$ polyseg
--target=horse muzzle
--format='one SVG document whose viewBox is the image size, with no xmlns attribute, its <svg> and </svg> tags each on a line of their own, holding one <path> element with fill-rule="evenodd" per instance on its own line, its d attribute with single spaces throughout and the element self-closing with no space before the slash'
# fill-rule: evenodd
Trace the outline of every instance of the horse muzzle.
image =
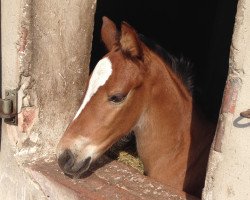
<svg viewBox="0 0 250 200">
<path fill-rule="evenodd" d="M 80 161 L 77 160 L 77 156 L 74 154 L 73 154 L 71 150 L 67 149 L 65 150 L 64 150 L 62 154 L 58 156 L 58 163 L 60 167 L 65 174 L 71 175 L 75 178 L 80 178 L 81 175 L 88 170 L 92 161 L 92 158 L 89 156 Z"/>
</svg>

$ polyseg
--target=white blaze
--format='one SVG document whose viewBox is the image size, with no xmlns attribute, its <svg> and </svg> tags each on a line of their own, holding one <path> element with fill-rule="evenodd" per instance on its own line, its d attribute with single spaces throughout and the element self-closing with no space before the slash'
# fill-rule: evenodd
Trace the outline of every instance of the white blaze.
<svg viewBox="0 0 250 200">
<path fill-rule="evenodd" d="M 91 141 L 87 138 L 82 136 L 78 136 L 74 141 L 70 149 L 74 151 L 72 152 L 77 154 L 75 155 L 78 155 L 78 158 L 77 158 L 79 162 L 82 160 L 83 160 L 88 157 L 91 157 L 92 159 L 92 160 L 96 158 L 96 156 L 98 156 L 97 152 L 98 148 L 95 144 L 94 146 Z"/>
<path fill-rule="evenodd" d="M 104 85 L 112 73 L 112 64 L 109 58 L 107 57 L 102 59 L 97 63 L 97 64 L 92 74 L 86 94 L 82 104 L 76 114 L 74 118 L 74 120 L 77 118 L 91 98 L 97 91 L 99 88 L 100 87 Z"/>
</svg>

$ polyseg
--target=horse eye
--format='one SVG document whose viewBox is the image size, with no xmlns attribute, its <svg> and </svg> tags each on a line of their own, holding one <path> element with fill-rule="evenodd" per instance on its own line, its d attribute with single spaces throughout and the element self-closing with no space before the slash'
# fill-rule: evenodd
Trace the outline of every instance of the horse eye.
<svg viewBox="0 0 250 200">
<path fill-rule="evenodd" d="M 111 102 L 116 103 L 121 103 L 126 97 L 126 95 L 122 94 L 116 94 L 111 96 L 107 99 Z"/>
</svg>

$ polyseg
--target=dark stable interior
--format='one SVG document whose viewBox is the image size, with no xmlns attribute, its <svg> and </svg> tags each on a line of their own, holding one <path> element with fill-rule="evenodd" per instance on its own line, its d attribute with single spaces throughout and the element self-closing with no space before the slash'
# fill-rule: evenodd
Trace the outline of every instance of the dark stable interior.
<svg viewBox="0 0 250 200">
<path fill-rule="evenodd" d="M 90 68 L 91 72 L 99 59 L 105 55 L 106 51 L 100 39 L 100 30 L 102 22 L 102 16 L 106 16 L 113 20 L 119 27 L 120 21 L 126 21 L 131 25 L 140 33 L 153 40 L 175 56 L 184 56 L 193 62 L 194 68 L 194 98 L 200 105 L 205 114 L 213 120 L 217 120 L 224 88 L 228 71 L 229 53 L 237 5 L 237 1 L 233 0 L 202 0 L 204 1 L 194 0 L 189 1 L 183 0 L 174 1 L 166 0 L 156 0 L 152 1 L 144 0 L 98 0 L 95 18 L 94 34 L 93 41 L 92 54 Z"/>
</svg>

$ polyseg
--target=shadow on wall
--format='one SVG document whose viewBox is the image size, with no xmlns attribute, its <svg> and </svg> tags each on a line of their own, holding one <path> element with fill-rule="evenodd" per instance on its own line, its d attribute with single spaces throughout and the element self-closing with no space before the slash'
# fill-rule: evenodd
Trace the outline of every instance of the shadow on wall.
<svg viewBox="0 0 250 200">
<path fill-rule="evenodd" d="M 105 50 L 100 38 L 100 30 L 102 22 L 102 16 L 106 15 L 118 24 L 122 21 L 125 21 L 132 25 L 137 31 L 154 40 L 168 51 L 178 56 L 183 55 L 191 60 L 194 64 L 194 83 L 197 88 L 194 93 L 196 101 L 199 103 L 205 112 L 211 119 L 216 120 L 218 115 L 228 70 L 229 53 L 233 28 L 237 5 L 237 1 L 233 0 L 206 0 L 202 1 L 196 0 L 187 1 L 183 0 L 176 1 L 164 0 L 157 0 L 153 1 L 145 0 L 98 0 L 97 5 L 92 54 L 90 67 L 92 72 L 95 65 L 101 57 L 105 54 Z"/>
</svg>

